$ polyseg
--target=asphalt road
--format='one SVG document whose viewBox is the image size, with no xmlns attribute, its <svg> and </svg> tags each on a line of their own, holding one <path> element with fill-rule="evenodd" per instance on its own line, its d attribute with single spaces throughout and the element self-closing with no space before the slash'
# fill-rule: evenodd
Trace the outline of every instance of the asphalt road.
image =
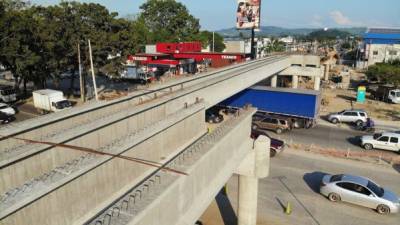
<svg viewBox="0 0 400 225">
<path fill-rule="evenodd" d="M 359 137 L 360 137 L 369 133 L 362 132 L 355 130 L 339 128 L 331 126 L 323 125 L 317 125 L 316 127 L 309 129 L 297 129 L 278 135 L 268 132 L 271 135 L 278 138 L 283 139 L 288 143 L 297 143 L 307 145 L 313 145 L 322 147 L 327 148 L 334 148 L 340 150 L 348 150 L 346 149 L 355 150 L 363 150 L 358 144 Z"/>
<path fill-rule="evenodd" d="M 392 214 L 384 216 L 377 214 L 374 210 L 342 202 L 336 203 L 332 203 L 323 196 L 318 193 L 319 184 L 323 175 L 328 173 L 330 174 L 349 173 L 368 177 L 383 186 L 390 189 L 400 195 L 400 169 L 355 161 L 343 159 L 325 157 L 306 152 L 289 150 L 271 160 L 271 170 L 268 178 L 261 179 L 259 185 L 258 208 L 258 225 L 284 225 L 288 224 L 299 225 L 378 225 L 398 224 L 400 220 L 400 214 Z M 227 187 L 228 198 L 220 195 L 219 194 L 201 218 L 203 224 L 214 225 L 234 224 L 237 213 L 238 185 L 238 176 L 233 176 L 228 183 Z M 292 212 L 290 215 L 285 215 L 284 209 L 290 201 Z"/>
</svg>

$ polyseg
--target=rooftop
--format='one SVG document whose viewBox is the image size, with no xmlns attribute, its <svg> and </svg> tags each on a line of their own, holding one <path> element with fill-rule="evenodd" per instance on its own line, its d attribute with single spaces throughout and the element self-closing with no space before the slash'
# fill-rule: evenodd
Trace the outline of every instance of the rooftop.
<svg viewBox="0 0 400 225">
<path fill-rule="evenodd" d="M 364 35 L 364 40 L 372 44 L 400 44 L 400 28 L 371 28 L 367 30 L 367 31 Z"/>
</svg>

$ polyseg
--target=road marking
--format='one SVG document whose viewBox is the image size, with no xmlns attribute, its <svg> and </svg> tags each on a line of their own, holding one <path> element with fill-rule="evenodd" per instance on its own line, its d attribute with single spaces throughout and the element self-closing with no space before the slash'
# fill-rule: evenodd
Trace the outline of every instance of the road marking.
<svg viewBox="0 0 400 225">
<path fill-rule="evenodd" d="M 288 179 L 284 176 L 279 176 L 277 177 L 273 177 L 273 179 L 278 179 L 281 183 L 295 199 L 303 208 L 309 215 L 316 224 L 321 225 L 319 222 L 312 214 L 307 208 L 297 197 L 286 184 L 285 185 L 284 179 Z"/>
</svg>

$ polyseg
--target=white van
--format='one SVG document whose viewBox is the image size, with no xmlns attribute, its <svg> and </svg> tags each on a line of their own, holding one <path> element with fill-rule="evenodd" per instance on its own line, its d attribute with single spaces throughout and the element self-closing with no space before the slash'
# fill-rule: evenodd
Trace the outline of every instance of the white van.
<svg viewBox="0 0 400 225">
<path fill-rule="evenodd" d="M 372 135 L 367 135 L 362 137 L 361 140 L 361 146 L 365 148 L 366 150 L 379 149 L 387 150 L 392 151 L 399 152 L 400 154 L 400 141 L 399 143 L 400 138 L 400 134 L 396 133 L 389 132 L 385 132 L 383 133 L 377 133 L 371 136 Z"/>
</svg>

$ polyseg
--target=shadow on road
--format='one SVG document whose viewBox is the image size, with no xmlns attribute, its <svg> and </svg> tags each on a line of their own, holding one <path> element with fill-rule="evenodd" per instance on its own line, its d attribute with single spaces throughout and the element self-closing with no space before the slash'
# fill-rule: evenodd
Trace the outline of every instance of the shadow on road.
<svg viewBox="0 0 400 225">
<path fill-rule="evenodd" d="M 237 225 L 237 217 L 230 201 L 226 194 L 222 189 L 215 198 L 216 201 L 222 218 L 224 222 L 224 225 Z"/>
<path fill-rule="evenodd" d="M 312 190 L 316 193 L 319 193 L 320 185 L 320 184 L 322 180 L 323 176 L 327 175 L 327 173 L 316 171 L 318 172 L 306 173 L 303 177 L 303 179 L 309 187 Z"/>
<path fill-rule="evenodd" d="M 285 212 L 287 208 L 281 200 L 277 197 L 275 197 L 275 198 L 280 206 L 282 207 L 283 212 Z"/>
<path fill-rule="evenodd" d="M 400 164 L 394 164 L 393 167 L 396 171 L 400 173 Z"/>
<path fill-rule="evenodd" d="M 356 137 L 351 137 L 347 138 L 347 141 L 351 144 L 355 146 L 360 147 L 360 143 L 361 137 L 359 136 L 354 136 Z"/>
</svg>

